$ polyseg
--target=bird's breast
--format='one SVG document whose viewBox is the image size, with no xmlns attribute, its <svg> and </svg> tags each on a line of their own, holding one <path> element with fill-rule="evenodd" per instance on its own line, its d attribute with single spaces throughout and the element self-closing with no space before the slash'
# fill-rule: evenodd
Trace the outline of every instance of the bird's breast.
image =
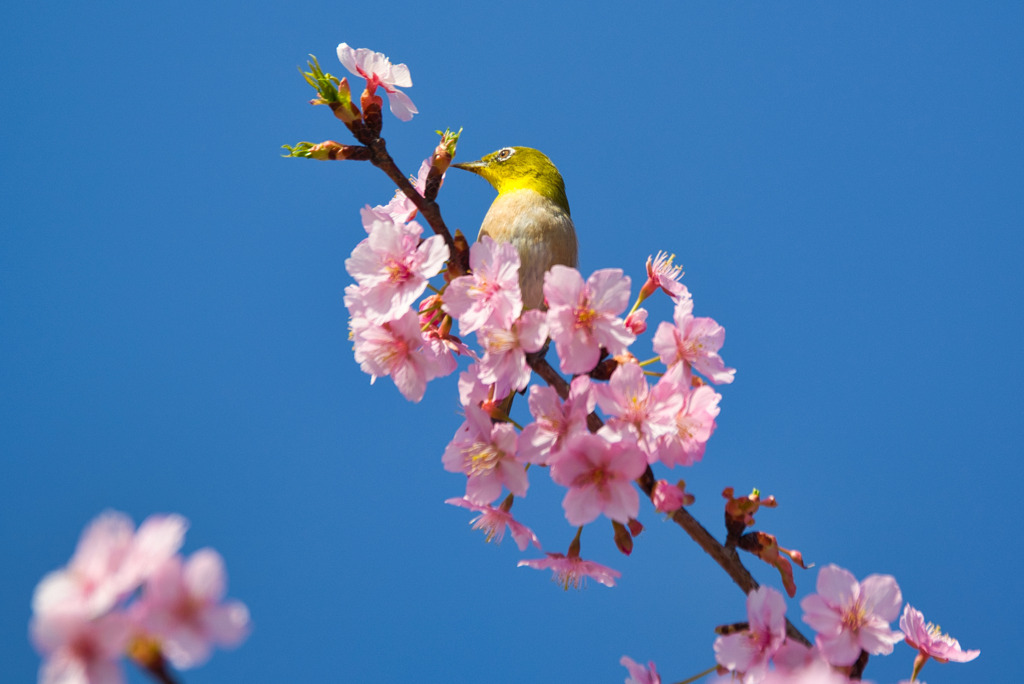
<svg viewBox="0 0 1024 684">
<path fill-rule="evenodd" d="M 574 225 L 567 211 L 551 200 L 532 190 L 521 189 L 499 195 L 492 204 L 481 225 L 480 236 L 487 235 L 499 242 L 510 242 L 516 247 L 521 259 L 520 280 L 525 308 L 541 308 L 543 301 L 543 276 L 553 265 L 560 264 L 576 268 L 578 248 Z"/>
</svg>

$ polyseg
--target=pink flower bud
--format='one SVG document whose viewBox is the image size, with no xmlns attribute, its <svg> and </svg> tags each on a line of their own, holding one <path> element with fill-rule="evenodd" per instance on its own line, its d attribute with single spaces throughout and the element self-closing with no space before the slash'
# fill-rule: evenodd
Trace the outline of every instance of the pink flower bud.
<svg viewBox="0 0 1024 684">
<path fill-rule="evenodd" d="M 648 313 L 646 309 L 640 308 L 627 316 L 625 320 L 625 326 L 635 335 L 639 335 L 645 332 L 647 328 L 647 322 Z"/>
</svg>

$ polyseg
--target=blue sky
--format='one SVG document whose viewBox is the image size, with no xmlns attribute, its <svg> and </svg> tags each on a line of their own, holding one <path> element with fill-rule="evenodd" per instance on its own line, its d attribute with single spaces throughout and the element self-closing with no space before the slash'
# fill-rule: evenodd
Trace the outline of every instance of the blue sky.
<svg viewBox="0 0 1024 684">
<path fill-rule="evenodd" d="M 452 681 L 622 681 L 621 654 L 655 662 L 670 682 L 712 665 L 713 626 L 743 618 L 743 596 L 678 529 L 644 510 L 646 529 L 630 559 L 616 553 L 602 523 L 587 534 L 583 553 L 623 572 L 619 587 L 564 593 L 540 573 L 518 567 L 515 545 L 486 546 L 462 510 L 443 505 L 464 483 L 441 467 L 440 454 L 460 422 L 453 378 L 433 383 L 422 405 L 407 404 L 387 380 L 371 385 L 352 359 L 343 304 L 344 260 L 362 234 L 357 209 L 390 198 L 388 180 L 369 165 L 281 159 L 280 144 L 346 138 L 345 128 L 319 107 L 296 70 L 310 52 L 335 73 L 338 42 L 377 49 L 411 68 L 418 115 L 407 125 L 386 117 L 384 135 L 403 170 L 413 173 L 435 143 L 434 129 L 465 127 L 458 158 L 468 161 L 507 144 L 543 149 L 562 170 L 581 243 L 581 269 L 621 267 L 637 281 L 648 253 L 675 252 L 700 315 L 713 316 L 728 330 L 723 356 L 737 370 L 703 463 L 681 472 L 698 498 L 693 513 L 718 534 L 724 486 L 776 495 L 782 505 L 759 516 L 757 525 L 818 564 L 895 575 L 907 600 L 983 656 L 970 665 L 925 666 L 929 684 L 985 681 L 1015 670 L 1021 601 L 1014 577 L 1023 560 L 1011 525 L 1021 467 L 1021 354 L 1024 9 L 1013 3 L 651 3 L 627 10 L 621 3 L 308 3 L 301 6 L 187 2 L 25 3 L 8 8 L 0 31 L 3 200 L 0 206 L 0 544 L 8 558 L 0 571 L 0 662 L 9 681 L 31 681 L 39 663 L 26 638 L 31 591 L 43 574 L 67 562 L 83 524 L 108 507 L 140 519 L 154 512 L 178 511 L 191 520 L 186 551 L 214 545 L 227 559 L 231 594 L 249 604 L 256 627 L 247 644 L 182 677 L 185 682 Z M 439 198 L 448 224 L 473 236 L 494 192 L 478 178 L 452 171 Z M 551 549 L 571 540 L 556 488 L 537 477 L 519 512 Z M 913 652 L 899 645 L 894 656 L 871 660 L 866 675 L 879 683 L 908 677 Z M 814 590 L 815 570 L 797 573 L 798 598 Z M 759 580 L 778 586 L 772 571 L 749 562 Z"/>
</svg>

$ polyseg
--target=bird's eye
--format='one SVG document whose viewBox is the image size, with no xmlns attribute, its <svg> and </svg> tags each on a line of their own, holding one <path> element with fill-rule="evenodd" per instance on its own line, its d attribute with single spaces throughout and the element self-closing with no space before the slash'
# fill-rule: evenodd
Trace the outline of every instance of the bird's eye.
<svg viewBox="0 0 1024 684">
<path fill-rule="evenodd" d="M 496 159 L 499 161 L 505 161 L 513 155 L 515 151 L 513 148 L 502 148 L 498 153 Z"/>
</svg>

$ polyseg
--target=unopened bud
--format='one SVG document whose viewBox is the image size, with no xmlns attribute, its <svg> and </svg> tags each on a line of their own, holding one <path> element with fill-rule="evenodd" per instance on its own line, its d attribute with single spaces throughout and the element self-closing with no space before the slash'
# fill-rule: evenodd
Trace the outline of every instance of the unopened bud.
<svg viewBox="0 0 1024 684">
<path fill-rule="evenodd" d="M 651 498 L 656 510 L 665 513 L 672 513 L 683 506 L 693 502 L 693 496 L 689 495 L 684 492 L 685 482 L 681 485 L 672 485 L 667 481 L 663 479 L 656 482 Z"/>
<path fill-rule="evenodd" d="M 368 130 L 375 136 L 379 136 L 381 132 L 383 123 L 382 110 L 383 101 L 381 97 L 374 94 L 368 89 L 363 92 L 361 99 L 361 104 L 363 112 L 363 121 Z"/>
<path fill-rule="evenodd" d="M 726 546 L 734 546 L 744 530 L 754 524 L 754 514 L 762 507 L 776 507 L 777 503 L 773 495 L 763 500 L 760 497 L 760 492 L 755 488 L 750 495 L 735 498 L 733 487 L 727 487 L 723 492 L 723 497 L 728 500 L 725 509 L 725 520 L 727 531 L 727 537 Z"/>
<path fill-rule="evenodd" d="M 445 173 L 451 164 L 453 157 L 444 144 L 439 144 L 435 149 L 431 159 L 431 165 L 432 169 L 437 169 L 438 174 L 441 175 Z"/>
<path fill-rule="evenodd" d="M 421 328 L 435 328 L 444 315 L 441 309 L 441 299 L 440 295 L 434 294 L 423 299 L 419 306 L 419 319 Z"/>
<path fill-rule="evenodd" d="M 632 536 L 625 526 L 618 522 L 613 520 L 612 522 L 614 533 L 614 540 L 617 547 L 623 554 L 630 555 L 633 548 L 633 541 Z"/>
<path fill-rule="evenodd" d="M 323 160 L 353 160 L 362 161 L 369 160 L 371 156 L 371 152 L 369 148 L 361 146 L 351 145 L 344 145 L 331 140 L 316 144 L 309 148 L 309 157 L 314 159 Z"/>
<path fill-rule="evenodd" d="M 625 326 L 635 335 L 643 334 L 647 329 L 647 324 L 648 312 L 645 308 L 640 308 L 629 314 L 625 320 Z"/>
<path fill-rule="evenodd" d="M 451 331 L 453 324 L 453 318 L 449 315 L 445 315 L 440 326 L 439 331 L 442 336 L 446 338 L 451 337 Z"/>
<path fill-rule="evenodd" d="M 318 159 L 319 160 L 350 160 L 363 161 L 371 159 L 372 152 L 369 148 L 353 145 L 343 145 L 335 141 L 328 140 L 320 143 L 300 142 L 293 146 L 283 145 L 284 149 L 288 150 L 288 154 L 283 156 Z"/>
<path fill-rule="evenodd" d="M 359 109 L 351 99 L 351 95 L 347 78 L 342 78 L 337 87 L 339 94 L 339 101 L 330 103 L 331 109 L 335 116 L 351 128 L 354 123 L 359 122 L 361 118 L 361 114 Z"/>
</svg>

